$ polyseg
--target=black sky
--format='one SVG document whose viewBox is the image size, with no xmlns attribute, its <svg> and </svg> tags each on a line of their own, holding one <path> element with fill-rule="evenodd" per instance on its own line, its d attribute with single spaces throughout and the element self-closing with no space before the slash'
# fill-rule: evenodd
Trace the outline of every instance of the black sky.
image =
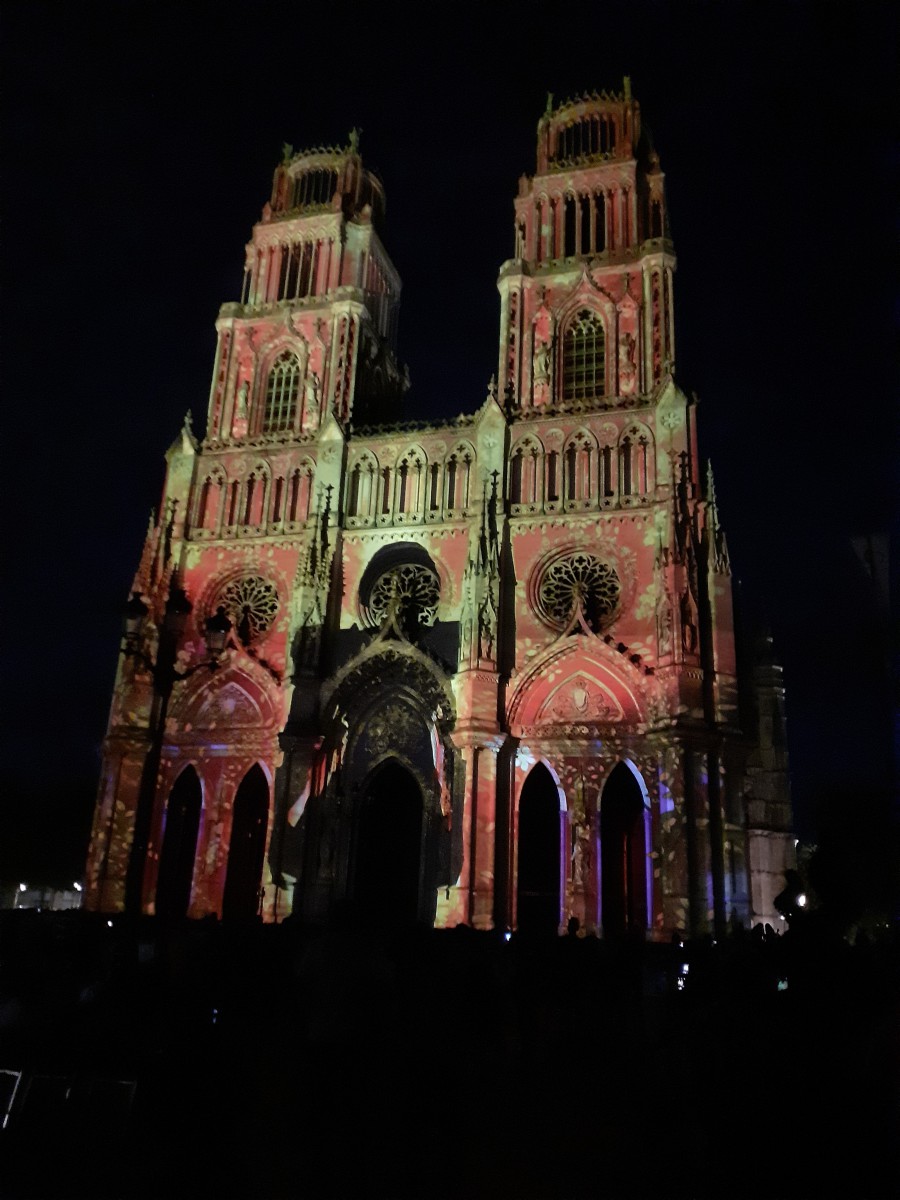
<svg viewBox="0 0 900 1200">
<path fill-rule="evenodd" d="M 700 395 L 701 451 L 712 459 L 733 562 L 750 612 L 769 617 L 785 672 L 798 832 L 813 837 L 819 811 L 839 799 L 870 820 L 883 817 L 890 758 L 886 611 L 851 546 L 852 536 L 888 530 L 897 396 L 893 344 L 896 311 L 897 23 L 891 4 L 696 3 L 421 5 L 404 18 L 388 5 L 6 3 L 3 8 L 3 392 L 6 414 L 6 583 L 2 590 L 5 699 L 0 877 L 74 877 L 83 859 L 125 599 L 163 474 L 163 454 L 189 407 L 203 430 L 219 304 L 238 297 L 245 241 L 267 195 L 281 146 L 344 142 L 351 126 L 361 126 L 363 160 L 382 175 L 388 196 L 387 245 L 405 284 L 399 339 L 413 379 L 408 415 L 446 415 L 478 407 L 496 362 L 499 266 L 512 250 L 512 203 L 519 175 L 534 170 L 534 131 L 546 97 L 620 85 L 628 72 L 661 156 L 679 265 L 676 281 L 677 380 Z"/>
</svg>

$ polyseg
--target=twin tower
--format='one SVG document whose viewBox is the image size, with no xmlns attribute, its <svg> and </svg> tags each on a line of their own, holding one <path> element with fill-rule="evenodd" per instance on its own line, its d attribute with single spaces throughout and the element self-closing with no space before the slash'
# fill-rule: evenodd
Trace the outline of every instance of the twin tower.
<svg viewBox="0 0 900 1200">
<path fill-rule="evenodd" d="M 187 424 L 169 450 L 162 506 L 150 526 L 128 606 L 89 854 L 86 906 L 95 910 L 323 922 L 338 903 L 360 920 L 557 931 L 572 917 L 603 936 L 661 938 L 721 931 L 730 919 L 775 921 L 772 900 L 792 859 L 781 675 L 766 645 L 746 654 L 736 642 L 729 560 L 711 477 L 698 460 L 695 406 L 675 384 L 674 266 L 662 172 L 626 78 L 623 93 L 586 95 L 548 108 L 537 125 L 537 174 L 521 178 L 515 204 L 515 256 L 500 268 L 500 335 L 496 376 L 477 411 L 447 423 L 396 423 L 408 377 L 394 350 L 401 284 L 381 240 L 384 188 L 363 165 L 355 133 L 346 146 L 285 153 L 247 250 L 241 299 L 220 308 L 206 435 L 200 442 Z"/>
</svg>

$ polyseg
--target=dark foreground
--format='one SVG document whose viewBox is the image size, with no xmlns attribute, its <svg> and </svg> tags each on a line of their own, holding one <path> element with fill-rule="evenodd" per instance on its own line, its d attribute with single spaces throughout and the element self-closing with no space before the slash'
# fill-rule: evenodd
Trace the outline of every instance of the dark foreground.
<svg viewBox="0 0 900 1200">
<path fill-rule="evenodd" d="M 890 941 L 851 947 L 796 932 L 768 942 L 745 934 L 717 944 L 612 946 L 587 937 L 528 942 L 465 930 L 364 932 L 346 921 L 324 931 L 187 922 L 177 926 L 68 914 L 5 913 L 0 924 L 0 1069 L 24 1072 L 0 1144 L 0 1195 L 12 1198 L 294 1197 L 551 1200 L 581 1197 L 731 1198 L 878 1197 L 896 1194 L 900 1061 L 897 953 Z"/>
</svg>

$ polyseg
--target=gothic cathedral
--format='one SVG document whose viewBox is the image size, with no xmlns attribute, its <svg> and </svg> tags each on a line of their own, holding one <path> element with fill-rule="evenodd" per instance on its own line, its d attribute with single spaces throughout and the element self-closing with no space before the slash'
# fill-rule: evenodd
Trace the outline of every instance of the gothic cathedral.
<svg viewBox="0 0 900 1200">
<path fill-rule="evenodd" d="M 167 916 L 325 920 L 338 904 L 362 922 L 418 921 L 439 926 L 558 931 L 572 918 L 601 936 L 661 939 L 722 931 L 729 920 L 774 920 L 772 900 L 793 857 L 780 671 L 768 653 L 743 657 L 736 638 L 729 559 L 711 476 L 698 462 L 696 407 L 675 384 L 674 259 L 661 166 L 626 80 L 621 94 L 597 93 L 548 108 L 538 124 L 536 175 L 521 177 L 515 202 L 515 256 L 501 266 L 498 370 L 478 411 L 445 423 L 397 422 L 408 379 L 394 352 L 401 283 L 381 240 L 384 188 L 363 165 L 355 132 L 346 146 L 285 153 L 247 250 L 241 301 L 221 307 L 205 440 L 186 425 L 168 452 L 162 508 L 151 522 L 128 608 L 89 853 L 86 907 Z"/>
</svg>

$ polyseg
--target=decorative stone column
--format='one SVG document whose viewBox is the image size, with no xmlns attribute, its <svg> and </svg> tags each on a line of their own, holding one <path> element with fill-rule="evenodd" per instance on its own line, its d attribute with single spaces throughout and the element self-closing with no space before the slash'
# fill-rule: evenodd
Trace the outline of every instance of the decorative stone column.
<svg viewBox="0 0 900 1200">
<path fill-rule="evenodd" d="M 462 819 L 463 862 L 459 877 L 449 890 L 451 899 L 440 898 L 436 924 L 450 926 L 460 923 L 470 924 L 479 929 L 493 929 L 494 920 L 497 781 L 497 754 L 504 741 L 504 735 L 496 734 L 485 737 L 470 731 L 454 738 L 460 748 L 465 772 Z"/>
</svg>

